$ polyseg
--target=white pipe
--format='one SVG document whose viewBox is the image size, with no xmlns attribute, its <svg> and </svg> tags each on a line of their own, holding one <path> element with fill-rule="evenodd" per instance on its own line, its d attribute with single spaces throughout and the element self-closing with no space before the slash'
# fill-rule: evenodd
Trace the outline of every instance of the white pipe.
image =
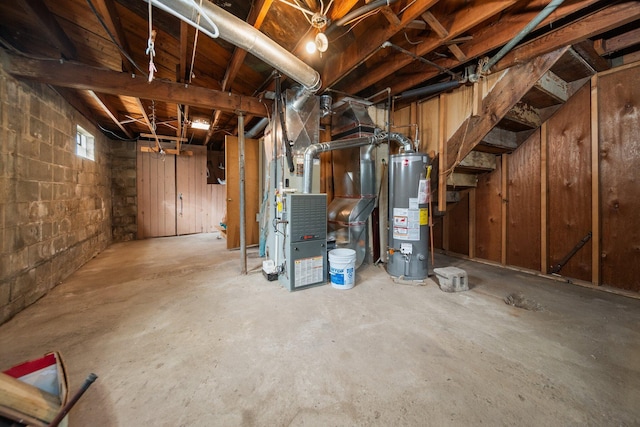
<svg viewBox="0 0 640 427">
<path fill-rule="evenodd" d="M 202 10 L 207 17 L 198 24 L 192 18 L 195 0 L 144 0 L 151 1 L 153 5 L 192 25 L 211 37 L 215 37 L 216 27 L 219 32 L 219 37 L 238 47 L 244 49 L 302 85 L 309 91 L 316 92 L 322 85 L 319 73 L 291 53 L 251 25 L 208 1 L 202 2 Z M 215 23 L 215 27 L 210 24 Z"/>
</svg>

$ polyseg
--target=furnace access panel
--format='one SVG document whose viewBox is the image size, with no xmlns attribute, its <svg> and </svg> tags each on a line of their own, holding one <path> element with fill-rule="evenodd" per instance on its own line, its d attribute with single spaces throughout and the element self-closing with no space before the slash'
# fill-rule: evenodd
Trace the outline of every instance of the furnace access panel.
<svg viewBox="0 0 640 427">
<path fill-rule="evenodd" d="M 290 291 L 327 283 L 327 253 L 326 249 L 327 211 L 326 194 L 301 194 L 291 193 L 286 195 L 283 210 L 283 220 L 287 221 L 285 247 L 286 264 L 284 273 L 280 277 L 281 283 Z"/>
</svg>

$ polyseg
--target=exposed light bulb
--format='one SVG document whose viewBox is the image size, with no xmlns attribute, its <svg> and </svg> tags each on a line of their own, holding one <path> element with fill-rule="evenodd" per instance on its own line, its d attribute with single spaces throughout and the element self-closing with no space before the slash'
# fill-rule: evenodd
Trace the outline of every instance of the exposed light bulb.
<svg viewBox="0 0 640 427">
<path fill-rule="evenodd" d="M 316 45 L 315 41 L 308 41 L 306 45 L 306 51 L 310 54 L 311 54 L 315 53 L 317 48 Z"/>
</svg>

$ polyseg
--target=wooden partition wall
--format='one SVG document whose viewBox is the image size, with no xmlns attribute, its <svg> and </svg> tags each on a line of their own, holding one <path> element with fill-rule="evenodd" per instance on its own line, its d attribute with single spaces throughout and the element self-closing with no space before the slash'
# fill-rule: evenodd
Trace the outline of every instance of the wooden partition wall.
<svg viewBox="0 0 640 427">
<path fill-rule="evenodd" d="M 514 152 L 498 156 L 496 170 L 480 176 L 476 189 L 465 190 L 459 203 L 447 206 L 447 215 L 436 223 L 436 247 L 463 255 L 546 273 L 563 259 L 590 232 L 592 237 L 560 270 L 560 274 L 568 278 L 640 292 L 640 62 L 598 74 L 581 89 Z M 416 119 L 426 127 L 421 134 L 438 134 L 437 118 L 443 114 L 437 109 L 446 106 L 445 116 L 453 99 L 464 99 L 468 94 L 446 95 L 446 102 L 433 100 L 410 107 L 424 114 Z M 445 135 L 451 132 L 449 121 L 439 118 Z M 402 113 L 395 115 L 396 121 L 410 117 L 408 106 Z M 423 149 L 433 149 L 433 143 L 422 142 Z"/>
</svg>

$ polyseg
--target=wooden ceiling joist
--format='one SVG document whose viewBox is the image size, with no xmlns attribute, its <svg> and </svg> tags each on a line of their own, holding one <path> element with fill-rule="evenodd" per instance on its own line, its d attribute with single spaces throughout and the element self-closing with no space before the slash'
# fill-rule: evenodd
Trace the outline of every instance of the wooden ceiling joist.
<svg viewBox="0 0 640 427">
<path fill-rule="evenodd" d="M 235 48 L 231 59 L 225 73 L 221 86 L 221 91 L 227 91 L 231 89 L 231 85 L 237 76 L 246 57 L 247 53 L 244 49 Z M 260 29 L 269 10 L 274 0 L 257 0 L 252 8 L 246 21 L 253 25 L 256 29 Z M 204 140 L 203 145 L 207 145 L 212 137 L 213 133 L 219 124 L 221 113 L 218 109 L 214 114 L 211 121 L 211 125 Z"/>
<path fill-rule="evenodd" d="M 133 138 L 133 134 L 123 125 L 111 110 L 111 108 L 108 104 L 107 100 L 103 97 L 97 94 L 93 90 L 87 91 L 90 96 L 111 119 L 120 129 L 126 136 L 128 138 Z"/>
<path fill-rule="evenodd" d="M 130 54 L 130 50 L 127 38 L 121 24 L 120 18 L 113 0 L 92 0 L 106 27 L 124 52 L 120 52 L 122 60 L 122 70 L 130 73 L 134 72 L 134 68 L 127 57 L 124 53 Z"/>
<path fill-rule="evenodd" d="M 368 35 L 367 43 L 352 43 L 340 54 L 332 57 L 326 62 L 322 74 L 322 81 L 325 88 L 331 87 L 337 82 L 352 71 L 364 60 L 377 50 L 386 41 L 401 30 L 411 22 L 419 17 L 437 2 L 437 0 L 418 0 L 413 3 L 403 12 L 402 17 L 397 25 L 391 25 L 373 30 Z"/>
<path fill-rule="evenodd" d="M 552 51 L 560 45 L 571 45 L 606 32 L 617 27 L 640 19 L 640 1 L 632 1 L 612 5 L 587 16 L 580 20 L 550 32 L 522 46 L 515 49 L 504 57 L 497 65 L 496 69 L 504 69 L 513 65 Z"/>
<path fill-rule="evenodd" d="M 640 44 L 640 27 L 608 39 L 599 39 L 594 42 L 594 49 L 601 55 L 607 55 L 617 51 L 625 49 L 632 46 Z"/>
<path fill-rule="evenodd" d="M 423 40 L 424 41 L 415 47 L 416 55 L 423 56 L 436 49 L 448 40 L 458 37 L 477 25 L 516 3 L 518 0 L 487 2 L 483 0 L 474 0 L 467 8 L 464 17 L 458 16 L 456 20 L 445 16 L 436 16 L 434 10 L 434 17 L 441 24 L 448 35 L 443 38 L 436 34 L 431 35 Z M 402 54 L 394 54 L 383 63 L 368 72 L 366 76 L 349 87 L 349 92 L 357 93 L 390 76 L 414 61 L 412 57 Z M 427 79 L 421 79 L 421 74 L 413 78 L 419 80 L 400 90 L 393 89 L 393 93 L 398 93 Z M 437 70 L 432 76 L 438 75 L 441 71 Z M 418 15 L 423 16 L 424 11 Z M 397 80 L 408 80 L 403 78 Z"/>
<path fill-rule="evenodd" d="M 40 23 L 50 36 L 55 45 L 58 47 L 62 56 L 66 59 L 75 59 L 77 54 L 75 46 L 64 31 L 54 16 L 50 11 L 42 0 L 31 0 L 22 2 L 23 7 Z"/>
<path fill-rule="evenodd" d="M 183 84 L 158 80 L 148 83 L 146 79 L 140 76 L 132 76 L 128 73 L 122 73 L 81 64 L 66 62 L 37 60 L 25 58 L 0 50 L 0 59 L 6 72 L 15 76 L 38 81 L 42 83 L 82 90 L 91 90 L 101 93 L 139 98 L 152 99 L 157 101 L 186 104 L 197 107 L 219 109 L 225 111 L 241 111 L 260 117 L 266 117 L 270 107 L 266 101 L 251 97 L 218 91 L 195 86 L 187 86 Z"/>
<path fill-rule="evenodd" d="M 474 38 L 460 46 L 469 58 L 476 58 L 481 57 L 502 46 L 512 39 L 523 28 L 523 22 L 529 22 L 538 14 L 539 10 L 548 4 L 548 0 L 535 0 L 529 4 L 525 10 L 516 16 L 509 15 L 490 26 L 474 34 Z M 417 75 L 395 80 L 390 86 L 393 93 L 400 93 L 439 75 L 439 70 L 425 69 L 423 73 Z M 575 13 L 581 9 L 597 2 L 597 0 L 584 0 L 579 3 L 565 3 L 558 7 L 554 13 L 540 25 L 546 25 Z M 461 64 L 457 59 L 449 58 L 437 62 L 444 68 L 451 69 Z M 555 49 L 563 45 L 556 39 Z M 504 64 L 504 58 L 498 65 Z"/>
</svg>

